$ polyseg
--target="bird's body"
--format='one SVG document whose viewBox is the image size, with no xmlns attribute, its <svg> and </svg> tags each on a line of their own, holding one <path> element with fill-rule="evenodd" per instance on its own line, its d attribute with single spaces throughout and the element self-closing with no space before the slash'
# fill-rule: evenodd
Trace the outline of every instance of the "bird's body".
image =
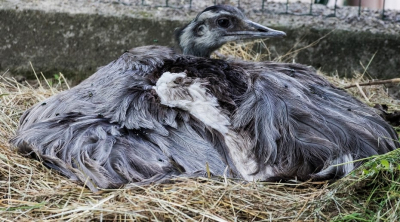
<svg viewBox="0 0 400 222">
<path fill-rule="evenodd" d="M 314 70 L 302 65 L 265 62 L 226 61 L 178 54 L 169 48 L 158 46 L 147 46 L 132 49 L 101 69 L 77 86 L 47 99 L 28 110 L 22 117 L 17 135 L 12 141 L 20 153 L 41 159 L 46 165 L 59 171 L 71 179 L 84 183 L 92 189 L 117 187 L 132 182 L 152 182 L 175 175 L 203 175 L 207 168 L 214 175 L 229 174 L 227 176 L 251 180 L 312 179 L 322 180 L 340 178 L 362 163 L 355 160 L 390 151 L 399 146 L 397 136 L 393 129 L 379 117 L 375 110 L 362 103 L 342 90 L 335 87 L 318 75 Z"/>
</svg>

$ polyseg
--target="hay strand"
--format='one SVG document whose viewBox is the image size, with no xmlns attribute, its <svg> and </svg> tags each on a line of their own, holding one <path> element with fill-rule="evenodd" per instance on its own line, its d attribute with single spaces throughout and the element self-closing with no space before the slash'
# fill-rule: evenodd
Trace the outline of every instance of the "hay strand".
<svg viewBox="0 0 400 222">
<path fill-rule="evenodd" d="M 400 189 L 399 170 L 400 157 L 399 150 L 377 157 L 373 157 L 364 166 L 338 182 L 331 184 L 324 182 L 302 182 L 278 183 L 246 182 L 224 178 L 177 178 L 170 183 L 141 186 L 133 184 L 120 189 L 104 190 L 94 193 L 84 187 L 78 185 L 44 166 L 38 161 L 21 156 L 12 150 L 8 142 L 13 136 L 18 125 L 19 118 L 26 109 L 52 95 L 70 87 L 61 73 L 57 85 L 38 77 L 36 83 L 28 82 L 20 83 L 14 79 L 1 76 L 0 81 L 0 195 L 0 220 L 9 221 L 31 221 L 35 220 L 56 221 L 64 220 L 69 221 L 107 220 L 120 221 L 132 220 L 143 221 L 276 221 L 381 220 L 399 221 L 400 203 L 399 197 Z M 389 98 L 382 85 L 371 85 L 362 95 L 356 90 L 349 88 L 349 92 L 363 99 L 367 99 L 372 103 L 387 103 L 394 109 L 398 107 L 398 103 Z M 253 61 L 269 57 L 253 50 L 255 45 L 247 44 L 230 44 L 222 48 L 219 53 L 227 57 L 231 55 L 240 56 Z M 330 75 L 329 80 L 339 87 L 352 84 L 360 79 L 343 79 Z M 255 42 L 258 47 L 264 47 L 262 42 Z"/>
</svg>

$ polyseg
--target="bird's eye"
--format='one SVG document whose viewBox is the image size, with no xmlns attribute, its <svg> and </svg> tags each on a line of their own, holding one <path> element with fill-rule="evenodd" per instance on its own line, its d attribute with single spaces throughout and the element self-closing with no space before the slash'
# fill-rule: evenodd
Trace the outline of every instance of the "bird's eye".
<svg viewBox="0 0 400 222">
<path fill-rule="evenodd" d="M 230 25 L 230 23 L 229 19 L 225 18 L 221 18 L 217 20 L 218 27 L 219 26 L 223 28 L 228 28 Z"/>
<path fill-rule="evenodd" d="M 197 35 L 201 36 L 204 35 L 204 31 L 205 27 L 204 25 L 200 25 L 197 29 Z"/>
</svg>

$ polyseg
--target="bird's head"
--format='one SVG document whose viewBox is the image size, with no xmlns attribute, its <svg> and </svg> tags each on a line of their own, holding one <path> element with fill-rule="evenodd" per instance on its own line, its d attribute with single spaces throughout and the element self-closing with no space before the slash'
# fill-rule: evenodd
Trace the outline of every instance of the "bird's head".
<svg viewBox="0 0 400 222">
<path fill-rule="evenodd" d="M 197 15 L 195 19 L 185 26 L 177 30 L 176 31 L 176 40 L 178 43 L 184 54 L 192 55 L 202 57 L 209 57 L 211 53 L 226 43 L 232 41 L 254 39 L 260 39 L 274 37 L 281 37 L 286 35 L 284 32 L 275 30 L 258 24 L 247 19 L 245 15 L 240 10 L 235 7 L 226 5 L 215 5 L 207 8 Z"/>
</svg>

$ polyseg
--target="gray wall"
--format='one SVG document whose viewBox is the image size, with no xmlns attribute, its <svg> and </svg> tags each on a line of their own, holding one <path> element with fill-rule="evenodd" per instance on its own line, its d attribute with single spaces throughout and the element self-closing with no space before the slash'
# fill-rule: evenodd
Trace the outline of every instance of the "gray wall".
<svg viewBox="0 0 400 222">
<path fill-rule="evenodd" d="M 116 58 L 124 51 L 136 46 L 155 44 L 173 46 L 172 38 L 174 29 L 183 25 L 186 21 L 177 21 L 154 19 L 136 18 L 121 16 L 108 16 L 92 14 L 88 15 L 84 14 L 53 13 L 30 10 L 4 10 L 0 11 L 0 68 L 2 72 L 9 69 L 9 73 L 30 76 L 34 75 L 28 62 L 31 61 L 35 69 L 44 73 L 48 76 L 61 72 L 73 80 L 80 80 L 95 72 L 97 67 L 105 65 Z M 351 75 L 356 70 L 362 72 L 360 61 L 366 66 L 375 53 L 375 57 L 368 70 L 370 75 L 379 78 L 392 78 L 400 76 L 400 35 L 388 34 L 374 34 L 367 32 L 358 32 L 323 29 L 317 29 L 305 26 L 300 28 L 292 28 L 278 25 L 273 27 L 287 32 L 287 37 L 283 39 L 271 39 L 266 41 L 271 51 L 280 55 L 285 54 L 298 42 L 298 49 L 317 40 L 328 33 L 332 32 L 316 45 L 300 51 L 295 58 L 296 62 L 311 65 L 329 73 L 337 72 L 342 75 Z"/>
<path fill-rule="evenodd" d="M 367 74 L 374 78 L 391 78 L 400 77 L 400 34 L 396 35 L 391 34 L 363 32 L 340 30 L 318 29 L 310 28 L 290 29 L 281 26 L 281 29 L 287 32 L 288 37 L 280 40 L 269 40 L 269 43 L 275 46 L 277 51 L 281 53 L 290 51 L 292 46 L 298 43 L 297 48 L 307 47 L 299 51 L 295 59 L 296 62 L 310 65 L 329 74 L 337 73 L 341 76 L 351 77 L 355 71 L 361 73 L 365 72 L 362 66 L 366 67 L 371 60 L 371 63 L 367 70 Z M 307 46 L 315 42 L 319 42 L 311 47 Z M 326 37 L 320 38 L 326 35 Z"/>
<path fill-rule="evenodd" d="M 173 45 L 172 36 L 175 27 L 179 27 L 181 23 L 167 20 L 159 21 L 147 19 L 135 19 L 127 17 L 110 17 L 95 15 L 56 13 L 46 13 L 39 11 L 26 11 L 0 10 L 0 70 L 8 70 L 13 74 L 34 75 L 28 61 L 31 61 L 36 71 L 41 71 L 49 76 L 55 73 L 61 72 L 70 78 L 81 79 L 93 73 L 97 67 L 105 65 L 115 59 L 125 51 L 136 46 L 152 44 Z"/>
</svg>

